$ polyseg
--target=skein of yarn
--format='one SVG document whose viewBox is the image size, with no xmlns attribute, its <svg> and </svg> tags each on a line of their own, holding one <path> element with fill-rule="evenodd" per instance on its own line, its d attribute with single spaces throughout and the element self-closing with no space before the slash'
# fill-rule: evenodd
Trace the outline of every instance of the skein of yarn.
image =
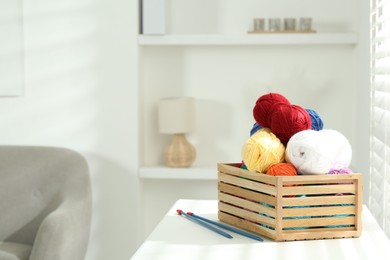
<svg viewBox="0 0 390 260">
<path fill-rule="evenodd" d="M 311 129 L 311 121 L 309 113 L 301 107 L 296 105 L 286 104 L 279 104 L 273 106 L 273 110 L 271 117 L 271 130 L 283 143 L 287 143 L 292 136 L 297 133 L 304 130 Z"/>
<path fill-rule="evenodd" d="M 328 174 L 348 174 L 352 173 L 352 170 L 348 167 L 345 165 L 341 163 L 337 163 L 329 170 Z"/>
<path fill-rule="evenodd" d="M 316 111 L 315 111 L 311 109 L 306 109 L 310 117 L 311 121 L 311 129 L 314 130 L 318 131 L 323 129 L 323 122 L 321 118 Z"/>
<path fill-rule="evenodd" d="M 267 128 L 262 128 L 252 135 L 245 143 L 242 148 L 242 159 L 246 166 L 249 171 L 256 172 L 265 173 L 271 165 L 282 162 L 284 161 L 285 151 L 285 147 L 275 135 Z"/>
<path fill-rule="evenodd" d="M 266 174 L 274 176 L 293 176 L 297 175 L 297 171 L 294 166 L 290 163 L 276 163 L 278 164 L 271 165 L 267 171 Z"/>
<path fill-rule="evenodd" d="M 282 95 L 277 93 L 268 93 L 270 94 L 266 94 L 259 97 L 253 109 L 253 115 L 255 119 L 258 124 L 265 128 L 270 128 L 271 126 L 271 121 L 270 123 L 271 117 L 272 107 L 277 103 L 287 104 L 289 105 L 290 103 L 288 99 Z"/>
<path fill-rule="evenodd" d="M 261 129 L 262 129 L 262 126 L 260 125 L 256 122 L 255 122 L 250 132 L 250 136 L 251 136 L 256 132 Z"/>
<path fill-rule="evenodd" d="M 325 129 L 320 131 L 310 130 L 304 130 L 293 135 L 287 144 L 286 151 L 286 161 L 292 163 L 301 174 L 327 174 L 335 164 L 338 163 L 348 167 L 352 158 L 352 149 L 350 144 L 346 137 L 336 130 Z"/>
</svg>

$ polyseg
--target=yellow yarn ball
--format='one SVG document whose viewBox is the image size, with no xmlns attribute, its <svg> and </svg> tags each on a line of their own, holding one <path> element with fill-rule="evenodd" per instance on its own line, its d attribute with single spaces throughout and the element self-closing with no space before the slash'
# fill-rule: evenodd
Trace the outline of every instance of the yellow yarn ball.
<svg viewBox="0 0 390 260">
<path fill-rule="evenodd" d="M 242 151 L 242 158 L 249 171 L 256 172 L 265 173 L 271 165 L 283 162 L 285 154 L 285 147 L 277 137 L 267 128 L 263 128 L 251 136 L 246 142 L 243 146 Z"/>
</svg>

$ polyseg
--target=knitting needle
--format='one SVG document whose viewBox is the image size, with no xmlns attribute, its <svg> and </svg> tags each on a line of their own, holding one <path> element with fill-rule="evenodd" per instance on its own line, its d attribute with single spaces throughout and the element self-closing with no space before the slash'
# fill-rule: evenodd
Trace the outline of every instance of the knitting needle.
<svg viewBox="0 0 390 260">
<path fill-rule="evenodd" d="M 223 231 L 208 224 L 199 220 L 194 217 L 187 214 L 181 210 L 179 209 L 176 210 L 179 215 L 184 215 L 188 219 L 198 224 L 215 232 L 225 237 L 230 239 L 233 238 L 231 235 Z"/>
<path fill-rule="evenodd" d="M 254 239 L 258 241 L 264 241 L 261 237 L 257 236 L 239 229 L 234 228 L 230 226 L 217 222 L 213 221 L 203 217 L 196 215 L 195 214 L 191 212 L 187 212 L 187 214 L 195 218 L 209 223 L 231 231 L 247 237 Z"/>
</svg>

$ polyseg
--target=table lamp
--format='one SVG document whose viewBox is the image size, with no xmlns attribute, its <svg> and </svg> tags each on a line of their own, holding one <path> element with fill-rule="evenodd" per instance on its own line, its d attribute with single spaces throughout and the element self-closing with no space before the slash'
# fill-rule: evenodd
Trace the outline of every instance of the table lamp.
<svg viewBox="0 0 390 260">
<path fill-rule="evenodd" d="M 196 156 L 196 152 L 194 146 L 187 141 L 185 134 L 193 131 L 195 127 L 195 102 L 194 98 L 188 97 L 176 97 L 172 98 L 165 98 L 160 100 L 158 106 L 159 129 L 160 133 L 167 134 L 174 134 L 171 143 L 166 147 L 164 156 L 167 167 L 190 167 L 194 161 Z"/>
</svg>

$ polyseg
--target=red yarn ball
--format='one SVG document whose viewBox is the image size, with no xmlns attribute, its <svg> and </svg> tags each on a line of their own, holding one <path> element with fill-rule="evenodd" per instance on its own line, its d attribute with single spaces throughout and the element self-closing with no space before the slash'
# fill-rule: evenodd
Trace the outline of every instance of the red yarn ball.
<svg viewBox="0 0 390 260">
<path fill-rule="evenodd" d="M 253 109 L 253 114 L 254 118 L 259 125 L 265 128 L 270 128 L 271 126 L 271 121 L 272 107 L 277 103 L 287 104 L 289 105 L 290 103 L 287 98 L 286 99 L 283 95 L 276 93 L 268 93 L 270 94 L 261 95 L 263 96 L 259 97 Z"/>
<path fill-rule="evenodd" d="M 281 142 L 286 144 L 292 136 L 296 133 L 304 130 L 311 129 L 311 119 L 309 113 L 300 106 L 280 103 L 273 107 L 273 111 L 271 115 L 271 130 L 281 141 Z"/>
<path fill-rule="evenodd" d="M 267 170 L 266 174 L 274 176 L 293 176 L 297 175 L 297 171 L 295 167 L 290 163 L 276 163 L 278 164 L 274 164 Z"/>
</svg>

